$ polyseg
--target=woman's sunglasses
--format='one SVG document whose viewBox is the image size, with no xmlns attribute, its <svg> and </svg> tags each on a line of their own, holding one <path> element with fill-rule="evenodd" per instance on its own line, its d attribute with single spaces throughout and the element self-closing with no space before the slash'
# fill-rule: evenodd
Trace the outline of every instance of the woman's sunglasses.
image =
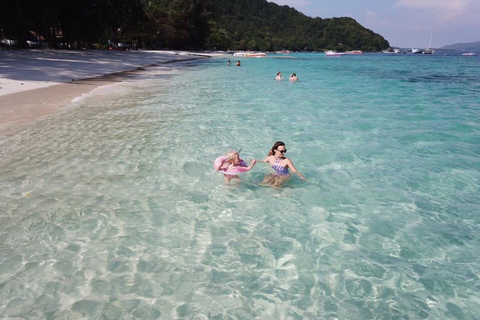
<svg viewBox="0 0 480 320">
<path fill-rule="evenodd" d="M 278 152 L 282 153 L 286 153 L 287 151 L 287 149 L 283 150 L 279 150 L 277 149 Z"/>
</svg>

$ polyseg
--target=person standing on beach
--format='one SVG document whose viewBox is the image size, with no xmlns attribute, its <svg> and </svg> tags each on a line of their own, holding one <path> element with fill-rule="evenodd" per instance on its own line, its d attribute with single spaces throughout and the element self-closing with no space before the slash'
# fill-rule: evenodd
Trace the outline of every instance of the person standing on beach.
<svg viewBox="0 0 480 320">
<path fill-rule="evenodd" d="M 275 80 L 280 81 L 284 79 L 281 72 L 278 72 L 275 78 Z"/>
<path fill-rule="evenodd" d="M 290 77 L 289 76 L 289 81 L 298 81 L 298 76 L 297 78 L 296 73 L 292 73 Z"/>
<path fill-rule="evenodd" d="M 238 60 L 236 64 L 237 66 L 241 66 L 241 64 L 239 60 Z"/>
<path fill-rule="evenodd" d="M 290 177 L 289 169 L 294 172 L 298 175 L 300 179 L 306 181 L 305 177 L 294 166 L 292 161 L 284 156 L 287 151 L 285 143 L 281 141 L 277 141 L 272 147 L 269 152 L 267 157 L 262 161 L 265 163 L 269 163 L 274 171 L 275 172 L 266 176 L 262 182 L 262 184 L 266 184 L 278 188 L 287 181 Z"/>
</svg>

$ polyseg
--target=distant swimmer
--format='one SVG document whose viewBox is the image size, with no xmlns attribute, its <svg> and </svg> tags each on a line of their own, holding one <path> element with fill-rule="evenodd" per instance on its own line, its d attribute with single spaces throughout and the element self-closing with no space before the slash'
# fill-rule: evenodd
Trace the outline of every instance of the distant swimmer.
<svg viewBox="0 0 480 320">
<path fill-rule="evenodd" d="M 240 180 L 239 174 L 244 173 L 252 169 L 257 161 L 254 158 L 249 167 L 244 160 L 239 157 L 239 151 L 231 150 L 225 155 L 218 157 L 214 162 L 215 171 L 222 172 L 224 175 L 225 184 L 229 184 L 232 179 L 236 179 Z"/>
<path fill-rule="evenodd" d="M 298 81 L 298 76 L 297 78 L 296 73 L 292 73 L 290 77 L 289 76 L 289 81 Z"/>
<path fill-rule="evenodd" d="M 231 65 L 231 61 L 229 59 L 227 62 L 227 66 L 230 66 Z"/>
<path fill-rule="evenodd" d="M 241 64 L 239 60 L 238 60 L 236 64 L 236 66 L 241 66 Z"/>
<path fill-rule="evenodd" d="M 306 180 L 304 176 L 296 169 L 291 160 L 285 157 L 287 150 L 284 142 L 278 140 L 272 147 L 269 152 L 267 157 L 262 161 L 265 163 L 269 163 L 274 171 L 274 172 L 270 174 L 265 177 L 262 183 L 278 188 L 282 186 L 290 177 L 289 169 L 297 174 L 302 180 Z"/>
<path fill-rule="evenodd" d="M 281 72 L 278 72 L 275 78 L 275 80 L 280 81 L 284 79 Z"/>
</svg>

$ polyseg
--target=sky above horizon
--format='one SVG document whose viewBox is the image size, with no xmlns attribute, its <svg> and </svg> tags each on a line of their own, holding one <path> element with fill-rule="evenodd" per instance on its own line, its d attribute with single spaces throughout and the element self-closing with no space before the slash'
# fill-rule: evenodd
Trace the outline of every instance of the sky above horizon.
<svg viewBox="0 0 480 320">
<path fill-rule="evenodd" d="M 480 41 L 480 0 L 367 0 L 363 1 L 353 0 L 323 1 L 317 0 L 267 0 L 275 3 L 292 7 L 310 17 L 330 18 L 335 17 L 352 17 L 363 26 L 379 34 L 389 41 L 391 46 L 408 48 L 412 47 L 419 48 L 427 48 L 432 34 L 431 48 L 437 48 L 455 43 L 474 42 Z"/>
</svg>

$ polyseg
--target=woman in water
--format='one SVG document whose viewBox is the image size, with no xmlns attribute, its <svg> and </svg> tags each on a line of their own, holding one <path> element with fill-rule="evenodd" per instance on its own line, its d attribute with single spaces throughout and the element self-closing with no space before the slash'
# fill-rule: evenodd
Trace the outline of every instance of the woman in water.
<svg viewBox="0 0 480 320">
<path fill-rule="evenodd" d="M 276 76 L 275 80 L 279 81 L 283 80 L 283 77 L 281 72 L 278 72 Z"/>
<path fill-rule="evenodd" d="M 224 179 L 226 184 L 229 184 L 232 179 L 236 179 L 241 180 L 237 173 L 243 173 L 251 170 L 254 166 L 257 160 L 253 159 L 250 166 L 246 166 L 248 165 L 239 156 L 239 152 L 231 149 L 223 159 L 220 165 L 216 167 L 216 171 L 224 172 Z"/>
<path fill-rule="evenodd" d="M 270 174 L 264 178 L 263 183 L 271 185 L 275 187 L 279 187 L 290 178 L 289 169 L 297 174 L 302 180 L 306 180 L 302 174 L 296 169 L 291 160 L 285 157 L 285 154 L 287 151 L 285 144 L 281 141 L 277 141 L 272 147 L 267 156 L 262 162 L 269 163 L 274 171 L 275 172 Z"/>
<path fill-rule="evenodd" d="M 289 79 L 289 81 L 298 81 L 298 76 L 297 78 L 296 73 L 292 73 Z"/>
</svg>

